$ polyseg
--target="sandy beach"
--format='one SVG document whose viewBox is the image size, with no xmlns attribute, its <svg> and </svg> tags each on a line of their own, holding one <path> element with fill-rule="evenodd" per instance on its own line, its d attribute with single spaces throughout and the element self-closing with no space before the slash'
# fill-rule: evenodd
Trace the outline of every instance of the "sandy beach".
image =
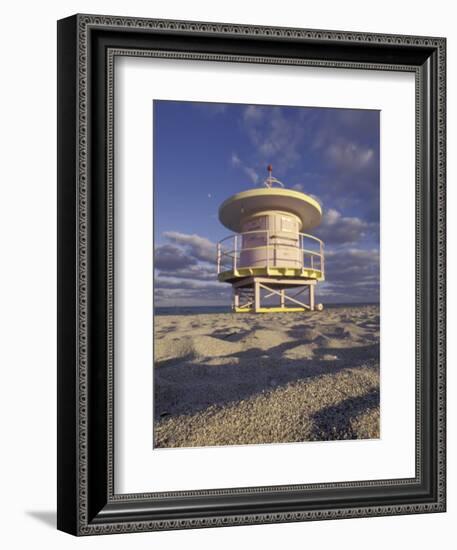
<svg viewBox="0 0 457 550">
<path fill-rule="evenodd" d="M 371 439 L 379 437 L 379 307 L 374 305 L 328 308 L 322 312 L 269 314 L 259 315 L 226 313 L 185 315 L 156 315 L 154 327 L 154 446 L 162 448 L 354 439 Z"/>
</svg>

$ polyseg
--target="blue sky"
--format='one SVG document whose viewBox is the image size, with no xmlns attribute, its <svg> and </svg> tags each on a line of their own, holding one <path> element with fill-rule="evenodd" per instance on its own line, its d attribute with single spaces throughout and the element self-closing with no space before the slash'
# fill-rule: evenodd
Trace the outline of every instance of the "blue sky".
<svg viewBox="0 0 457 550">
<path fill-rule="evenodd" d="M 273 175 L 284 183 L 285 187 L 299 190 L 318 198 L 322 205 L 324 214 L 322 224 L 312 232 L 325 241 L 327 282 L 318 285 L 318 299 L 324 303 L 375 302 L 379 297 L 379 111 L 364 110 L 163 101 L 154 101 L 154 178 L 155 304 L 161 306 L 225 305 L 230 303 L 230 285 L 217 282 L 215 266 L 216 242 L 229 234 L 217 218 L 219 205 L 229 196 L 240 191 L 261 186 L 267 174 L 266 165 L 273 164 Z"/>
</svg>

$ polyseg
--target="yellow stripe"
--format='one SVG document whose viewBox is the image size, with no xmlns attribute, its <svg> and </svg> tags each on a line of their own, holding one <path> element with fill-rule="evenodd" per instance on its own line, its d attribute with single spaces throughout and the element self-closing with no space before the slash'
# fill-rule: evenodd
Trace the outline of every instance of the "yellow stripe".
<svg viewBox="0 0 457 550">
<path fill-rule="evenodd" d="M 254 308 L 250 309 L 238 307 L 234 309 L 236 313 L 279 313 L 284 312 L 284 313 L 291 312 L 302 312 L 307 311 L 306 308 L 294 307 L 283 307 L 285 308 L 277 307 L 271 307 L 267 308 L 267 307 L 260 308 L 255 312 Z"/>
<path fill-rule="evenodd" d="M 221 282 L 237 278 L 243 278 L 251 276 L 276 276 L 296 278 L 311 279 L 319 281 L 324 281 L 324 276 L 320 270 L 304 268 L 272 267 L 267 268 L 263 267 L 261 268 L 239 268 L 235 270 L 231 270 L 222 272 L 218 275 L 218 280 Z"/>
</svg>

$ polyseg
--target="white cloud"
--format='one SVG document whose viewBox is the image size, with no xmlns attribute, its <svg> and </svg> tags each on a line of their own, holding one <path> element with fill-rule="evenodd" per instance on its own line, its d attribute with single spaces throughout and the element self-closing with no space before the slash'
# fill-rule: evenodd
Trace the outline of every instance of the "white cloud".
<svg viewBox="0 0 457 550">
<path fill-rule="evenodd" d="M 266 108 L 258 107 L 248 111 L 249 107 L 245 111 L 244 121 L 248 137 L 255 147 L 259 158 L 259 162 L 273 162 L 277 168 L 279 172 L 283 172 L 297 161 L 301 156 L 300 151 L 305 134 L 303 125 L 297 120 L 290 120 L 286 118 L 281 108 L 273 108 L 269 107 L 267 112 Z M 245 115 L 250 112 L 249 116 Z"/>
<path fill-rule="evenodd" d="M 157 277 L 173 277 L 181 279 L 188 279 L 204 281 L 217 281 L 216 265 L 210 265 L 205 262 L 197 262 L 187 266 L 176 268 L 178 269 L 170 268 L 166 269 L 162 267 L 156 267 L 156 273 Z"/>
<path fill-rule="evenodd" d="M 338 250 L 329 250 L 325 253 L 326 267 L 326 281 L 318 286 L 318 294 L 334 302 L 371 302 L 379 300 L 379 249 L 371 249 L 343 248 Z"/>
<path fill-rule="evenodd" d="M 216 245 L 208 239 L 195 234 L 189 234 L 173 231 L 163 232 L 164 237 L 170 242 L 157 247 L 155 253 L 155 273 L 154 277 L 155 285 L 154 292 L 158 305 L 193 305 L 225 303 L 229 304 L 229 297 L 227 293 L 227 285 L 218 282 L 216 270 Z"/>
<path fill-rule="evenodd" d="M 163 233 L 164 237 L 173 243 L 180 245 L 185 248 L 187 253 L 198 260 L 215 263 L 216 259 L 216 245 L 210 241 L 210 240 L 195 234 L 186 234 L 178 232 L 169 231 Z"/>
<path fill-rule="evenodd" d="M 218 281 L 210 282 L 194 281 L 170 277 L 155 277 L 154 291 L 155 303 L 158 306 L 190 306 L 213 305 L 225 305 L 228 309 L 230 302 L 230 290 L 229 285 L 217 282 Z"/>
<path fill-rule="evenodd" d="M 243 128 L 255 151 L 248 162 L 258 168 L 269 163 L 273 163 L 275 175 L 280 179 L 288 170 L 297 166 L 304 157 L 306 150 L 316 155 L 344 180 L 356 174 L 368 176 L 377 165 L 377 156 L 374 148 L 359 143 L 359 138 L 365 126 L 373 126 L 374 121 L 365 122 L 366 116 L 355 114 L 352 110 L 340 120 L 329 112 L 301 109 L 294 112 L 294 116 L 289 116 L 285 108 L 249 105 L 244 109 L 242 120 Z M 297 183 L 297 188 L 305 182 L 303 188 L 306 192 L 306 181 L 314 182 L 322 178 L 321 174 L 305 173 L 303 181 Z"/>
<path fill-rule="evenodd" d="M 245 172 L 253 183 L 257 183 L 259 179 L 259 176 L 257 172 L 252 168 L 248 167 L 244 167 L 244 170 Z"/>
<path fill-rule="evenodd" d="M 259 180 L 259 175 L 255 169 L 245 164 L 236 153 L 232 153 L 231 160 L 232 165 L 236 167 L 241 169 L 248 177 L 251 182 L 257 184 Z"/>
<path fill-rule="evenodd" d="M 160 246 L 156 247 L 154 254 L 154 267 L 161 270 L 172 271 L 180 269 L 186 269 L 195 264 L 198 261 L 193 257 L 187 254 L 180 248 L 171 244 L 165 244 Z"/>
<path fill-rule="evenodd" d="M 250 105 L 245 108 L 245 109 L 243 113 L 243 117 L 245 121 L 260 121 L 263 117 L 263 108 L 259 106 L 254 105 Z"/>
<path fill-rule="evenodd" d="M 324 214 L 321 225 L 315 230 L 315 234 L 325 242 L 323 243 L 343 244 L 356 242 L 360 240 L 370 232 L 374 232 L 378 229 L 378 225 L 373 223 L 368 222 L 356 217 L 343 217 L 340 212 L 334 209 L 330 208 Z"/>
<path fill-rule="evenodd" d="M 356 173 L 365 169 L 371 165 L 375 159 L 375 155 L 373 149 L 360 146 L 352 142 L 342 141 L 338 143 L 332 143 L 328 148 L 326 152 L 327 157 L 337 169 L 352 173 Z"/>
<path fill-rule="evenodd" d="M 241 161 L 239 157 L 236 153 L 232 153 L 231 160 L 233 166 L 239 166 L 241 165 Z"/>
<path fill-rule="evenodd" d="M 213 288 L 220 289 L 222 284 L 217 281 L 217 280 L 213 282 L 209 281 L 191 280 L 168 276 L 159 276 L 161 277 L 156 277 L 155 282 L 158 288 L 175 289 L 180 289 L 203 290 Z"/>
</svg>

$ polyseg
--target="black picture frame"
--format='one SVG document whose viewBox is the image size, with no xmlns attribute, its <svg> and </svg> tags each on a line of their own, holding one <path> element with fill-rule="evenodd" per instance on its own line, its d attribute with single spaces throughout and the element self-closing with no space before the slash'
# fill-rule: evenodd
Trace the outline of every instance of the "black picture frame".
<svg viewBox="0 0 457 550">
<path fill-rule="evenodd" d="M 76 15 L 58 21 L 58 529 L 72 534 L 83 535 L 404 514 L 445 511 L 445 114 L 446 107 L 445 74 L 446 42 L 444 38 L 300 29 L 94 15 Z M 416 472 L 415 478 L 352 482 L 165 493 L 161 496 L 146 494 L 115 495 L 113 485 L 113 208 L 112 140 L 113 58 L 130 51 L 129 55 L 245 62 L 407 71 L 415 73 L 416 91 Z"/>
</svg>

